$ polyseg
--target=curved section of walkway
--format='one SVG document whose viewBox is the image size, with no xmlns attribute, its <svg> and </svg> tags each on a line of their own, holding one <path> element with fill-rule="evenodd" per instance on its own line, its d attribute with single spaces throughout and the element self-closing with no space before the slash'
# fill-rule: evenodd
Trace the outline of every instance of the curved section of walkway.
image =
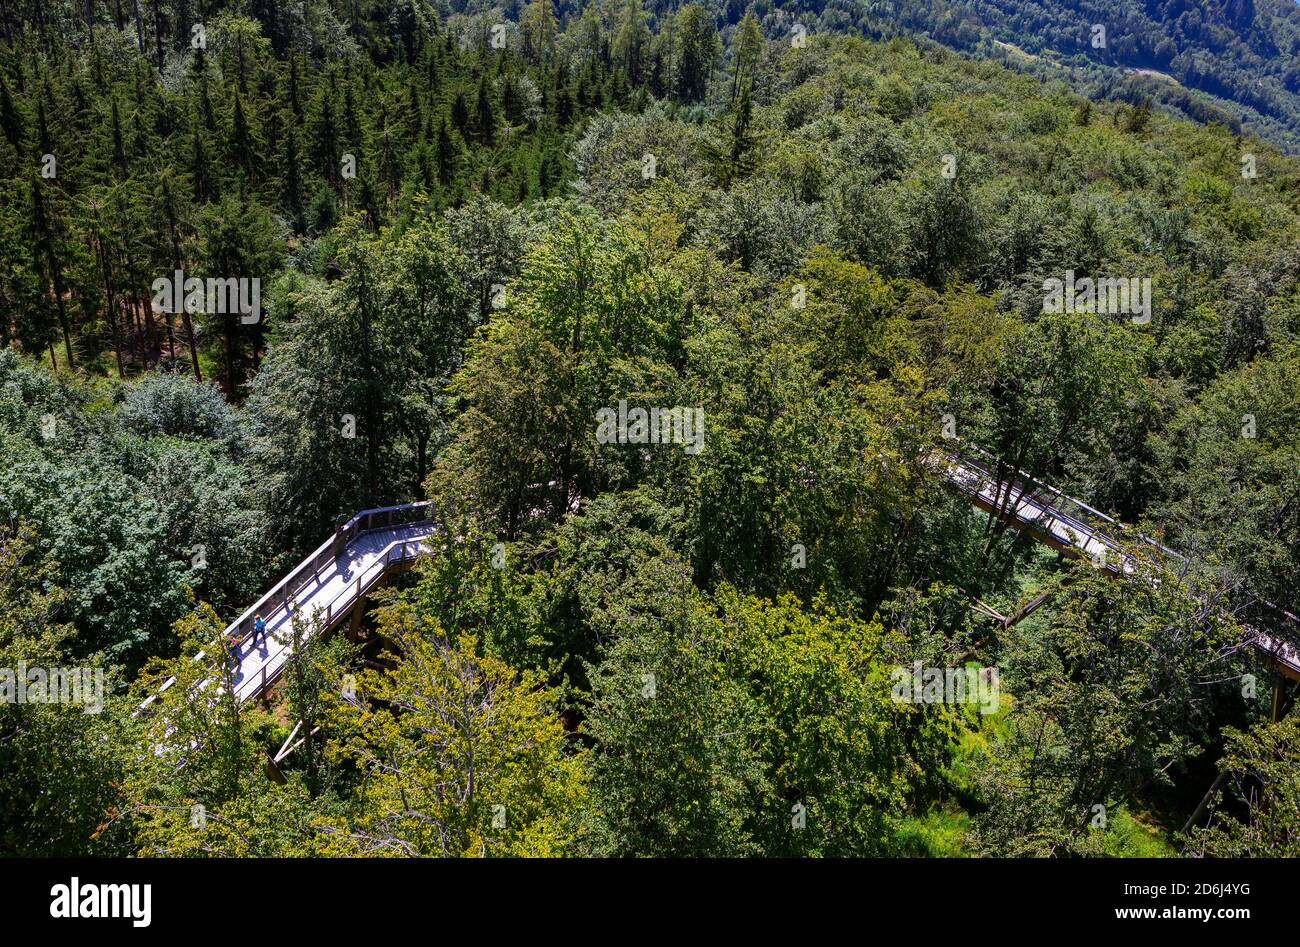
<svg viewBox="0 0 1300 947">
<path fill-rule="evenodd" d="M 334 626 L 395 567 L 404 567 L 428 549 L 427 542 L 437 530 L 429 517 L 430 505 L 426 502 L 363 511 L 355 516 L 224 630 L 223 641 L 239 640 L 233 651 L 237 665 L 234 681 L 235 694 L 241 702 L 260 696 L 280 675 L 292 654 L 292 622 L 295 615 L 307 620 L 303 626 L 307 634 Z M 254 641 L 253 624 L 259 613 L 266 622 L 266 637 Z M 174 684 L 171 678 L 160 687 L 161 694 Z M 157 698 L 153 695 L 140 706 L 143 711 Z M 195 656 L 195 660 L 205 659 L 206 651 Z"/>
<path fill-rule="evenodd" d="M 395 567 L 404 567 L 427 550 L 436 527 L 429 517 L 430 505 L 425 502 L 362 511 L 336 530 L 335 534 L 225 629 L 223 640 L 239 639 L 234 652 L 237 663 L 234 688 L 240 702 L 259 697 L 279 677 L 292 654 L 292 622 L 295 614 L 307 619 L 306 631 L 332 628 Z M 1088 557 L 1112 571 L 1130 571 L 1134 566 L 1114 537 L 1125 528 L 1110 517 L 1044 483 L 1025 476 L 1001 478 L 998 460 L 976 449 L 939 455 L 944 479 L 977 506 L 1067 554 Z M 1287 675 L 1300 680 L 1300 650 L 1289 642 L 1249 626 L 1253 646 L 1265 652 Z M 1300 629 L 1300 618 L 1263 602 L 1264 612 L 1291 629 Z M 253 623 L 259 613 L 266 620 L 266 638 L 253 641 Z M 1182 557 L 1147 537 L 1141 538 L 1167 556 Z M 142 712 L 158 697 L 154 695 L 141 704 Z M 175 683 L 171 678 L 160 689 L 160 694 Z"/>
</svg>

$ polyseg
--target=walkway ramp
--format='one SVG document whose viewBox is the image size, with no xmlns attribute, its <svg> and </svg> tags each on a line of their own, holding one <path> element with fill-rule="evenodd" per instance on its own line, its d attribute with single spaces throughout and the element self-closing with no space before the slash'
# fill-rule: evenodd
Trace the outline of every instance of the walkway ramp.
<svg viewBox="0 0 1300 947">
<path fill-rule="evenodd" d="M 259 697 L 280 677 L 292 654 L 292 616 L 320 619 L 306 628 L 335 626 L 389 574 L 409 567 L 418 556 L 429 551 L 429 541 L 436 531 L 428 501 L 363 511 L 338 528 L 332 536 L 224 630 L 224 640 L 237 639 L 235 693 L 241 702 Z M 967 496 L 973 504 L 1067 555 L 1089 558 L 1112 572 L 1131 572 L 1136 566 L 1115 538 L 1127 529 L 1114 519 L 1044 483 L 1027 476 L 1007 477 L 997 459 L 975 447 L 938 454 L 944 481 Z M 1287 676 L 1300 680 L 1300 649 L 1289 642 L 1300 632 L 1300 618 L 1270 604 L 1261 602 L 1258 624 L 1247 626 L 1253 647 L 1265 652 Z M 253 622 L 259 613 L 267 622 L 267 637 L 254 643 L 252 639 Z M 1143 535 L 1142 540 L 1170 558 L 1183 559 L 1179 554 Z M 140 705 L 143 712 L 157 698 L 156 694 Z M 1266 624 L 1281 633 L 1271 635 L 1260 629 Z M 175 682 L 171 678 L 159 689 L 162 694 Z M 193 660 L 204 660 L 207 651 L 197 654 Z"/>
</svg>

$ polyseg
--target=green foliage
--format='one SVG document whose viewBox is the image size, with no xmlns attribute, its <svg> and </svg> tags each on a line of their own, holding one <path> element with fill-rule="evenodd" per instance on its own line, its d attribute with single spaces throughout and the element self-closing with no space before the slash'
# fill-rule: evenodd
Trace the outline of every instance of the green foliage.
<svg viewBox="0 0 1300 947">
<path fill-rule="evenodd" d="M 149 663 L 131 691 L 133 710 L 146 697 L 155 697 L 131 723 L 136 751 L 130 759 L 120 801 L 111 813 L 111 829 L 128 834 L 138 854 L 146 856 L 275 857 L 320 855 L 330 851 L 332 822 L 344 808 L 341 794 L 324 790 L 339 783 L 339 773 L 323 761 L 323 739 L 283 764 L 287 776 L 280 785 L 268 780 L 268 758 L 281 739 L 265 713 L 254 705 L 241 705 L 231 692 L 235 664 L 229 657 L 222 624 L 210 608 L 201 604 L 175 624 L 182 657 Z M 325 706 L 320 692 L 338 693 L 342 679 L 341 647 L 314 642 L 293 654 L 287 674 L 291 708 L 302 713 Z M 316 724 L 322 716 L 308 716 Z M 172 681 L 164 691 L 158 685 Z"/>
<path fill-rule="evenodd" d="M 144 379 L 139 390 L 127 388 L 121 410 L 109 413 L 89 406 L 90 389 L 55 381 L 6 350 L 0 353 L 0 410 L 16 421 L 0 434 L 0 455 L 10 473 L 0 491 L 0 510 L 6 520 L 24 519 L 33 531 L 39 548 L 48 554 L 56 585 L 66 590 L 65 615 L 81 632 L 72 649 L 83 655 L 99 650 L 134 667 L 162 649 L 161 631 L 187 609 L 184 585 L 192 585 L 220 604 L 244 602 L 265 576 L 266 561 L 258 554 L 263 526 L 252 510 L 247 472 L 238 463 L 242 444 L 234 415 L 200 387 L 184 379 Z"/>
<path fill-rule="evenodd" d="M 282 298 L 296 318 L 255 381 L 249 405 L 254 434 L 251 450 L 264 509 L 276 510 L 276 533 L 291 548 L 308 549 L 339 515 L 379 506 L 419 484 L 426 470 L 430 440 L 441 420 L 440 386 L 469 328 L 465 298 L 469 264 L 451 245 L 445 229 L 429 219 L 372 236 L 354 216 L 332 238 L 338 242 L 341 278 L 332 283 L 294 277 L 282 287 Z"/>
<path fill-rule="evenodd" d="M 339 752 L 356 759 L 363 776 L 358 808 L 346 831 L 335 836 L 332 852 L 341 854 L 457 856 L 558 856 L 574 851 L 579 835 L 578 815 L 584 805 L 587 778 L 584 757 L 566 750 L 564 728 L 554 713 L 555 695 L 541 686 L 536 674 L 518 674 L 494 656 L 476 654 L 476 642 L 469 636 L 453 641 L 411 607 L 399 604 L 381 610 L 380 631 L 401 648 L 402 656 L 393 672 L 364 671 L 357 685 L 361 698 L 341 702 L 332 716 Z"/>
<path fill-rule="evenodd" d="M 1138 96 L 1119 106 L 923 45 L 818 35 L 792 45 L 781 7 L 527 4 L 501 49 L 480 6 L 445 15 L 422 0 L 338 9 L 313 0 L 279 16 L 206 9 L 207 49 L 188 45 L 195 10 L 164 2 L 90 28 L 73 6 L 0 46 L 0 661 L 145 664 L 128 700 L 89 720 L 56 706 L 2 707 L 8 845 L 69 854 L 773 855 L 1168 854 L 1160 817 L 1196 753 L 1226 748 L 1215 817 L 1189 848 L 1237 855 L 1288 852 L 1295 755 L 1287 723 L 1249 730 L 1237 685 L 1243 620 L 1296 604 L 1300 270 L 1293 264 L 1300 165 L 1220 127 L 1197 128 Z M 358 509 L 414 500 L 424 492 L 439 523 L 424 562 L 343 638 L 297 622 L 289 665 L 265 707 L 235 702 L 219 632 L 281 572 Z M 1113 576 L 1065 566 L 942 486 L 937 455 L 952 436 L 998 455 L 997 478 L 1034 474 L 1178 547 L 1187 558 L 1163 557 L 1114 526 L 1134 566 Z M 891 673 L 916 661 L 941 668 L 998 667 L 1007 686 L 996 712 L 892 700 Z M 262 318 L 152 306 L 154 279 L 184 274 L 262 279 Z M 1067 275 L 1150 279 L 1152 316 L 1044 307 L 1045 281 Z M 597 437 L 605 411 L 682 408 L 698 419 L 693 442 Z M 863 25 L 885 8 L 833 4 L 800 24 Z M 1203 74 L 1223 83 L 1248 56 L 1229 40 Z M 1116 42 L 1117 64 L 1145 54 L 1137 28 Z M 969 46 L 984 35 L 959 11 L 945 22 Z M 1022 623 L 1000 621 L 1042 593 L 1046 602 Z M 143 715 L 125 712 L 174 679 Z M 1258 158 L 1257 177 L 1241 176 L 1244 149 Z"/>
<path fill-rule="evenodd" d="M 323 236 L 347 212 L 362 211 L 373 227 L 398 222 L 427 198 L 440 208 L 459 204 L 476 189 L 497 199 L 543 198 L 562 192 L 570 176 L 564 158 L 573 124 L 592 106 L 587 96 L 573 94 L 577 65 L 551 63 L 556 23 L 547 4 L 534 10 L 524 56 L 448 42 L 431 7 L 421 1 L 390 10 L 368 5 L 361 19 L 345 30 L 328 4 L 311 1 L 292 13 L 259 7 L 257 20 L 218 4 L 202 16 L 207 48 L 193 45 L 197 11 L 169 0 L 131 10 L 134 30 L 95 25 L 93 44 L 85 43 L 82 9 L 56 11 L 16 33 L 9 17 L 27 18 L 29 11 L 7 14 L 0 68 L 0 192 L 5 195 L 0 298 L 7 303 L 0 335 L 67 367 L 83 363 L 101 370 L 107 358 L 120 376 L 175 362 L 200 378 L 202 358 L 218 358 L 223 389 L 235 396 L 266 350 L 266 327 L 279 313 L 246 324 L 230 314 L 155 311 L 153 282 L 181 269 L 187 277 L 258 279 L 268 288 L 303 240 Z M 464 88 L 471 92 L 474 114 L 458 122 L 453 105 Z M 589 80 L 595 87 L 614 83 L 609 75 Z"/>
<path fill-rule="evenodd" d="M 145 375 L 139 383 L 128 389 L 119 412 L 120 419 L 128 428 L 145 435 L 164 435 L 189 439 L 227 442 L 239 437 L 238 424 L 235 414 L 217 389 L 209 385 L 196 384 L 183 375 L 158 374 Z"/>
<path fill-rule="evenodd" d="M 597 667 L 591 667 L 592 703 L 584 729 L 597 746 L 592 764 L 593 848 L 599 854 L 681 856 L 755 855 L 762 852 L 759 835 L 763 820 L 788 820 L 788 815 L 774 805 L 762 806 L 774 791 L 760 751 L 763 713 L 736 669 L 727 670 L 728 643 L 720 623 L 690 586 L 684 569 L 670 560 L 650 560 L 629 581 L 638 594 L 624 594 L 618 609 L 619 624 L 602 629 L 608 635 L 618 628 L 618 635 Z"/>
<path fill-rule="evenodd" d="M 593 702 L 585 730 L 596 743 L 593 772 L 598 848 L 613 854 L 644 853 L 671 855 L 741 854 L 855 856 L 893 853 L 893 814 L 927 798 L 951 751 L 951 721 L 921 705 L 895 703 L 889 681 L 900 643 L 874 625 L 833 613 L 823 600 L 806 609 L 791 595 L 776 602 L 743 597 L 726 588 L 712 602 L 690 595 L 683 572 L 665 560 L 652 560 L 622 594 L 636 606 L 619 608 L 616 637 L 592 675 Z"/>
<path fill-rule="evenodd" d="M 1078 566 L 1070 584 L 1058 592 L 1059 602 L 1037 631 L 1020 634 L 1007 650 L 1008 689 L 1017 696 L 1007 718 L 1010 736 L 993 747 L 980 783 L 989 808 L 977 821 L 978 844 L 983 852 L 1011 855 L 1097 854 L 1105 847 L 1103 832 L 1120 803 L 1153 785 L 1170 781 L 1170 772 L 1198 752 L 1203 741 L 1215 667 L 1234 647 L 1240 633 L 1231 617 L 1207 605 L 1213 595 L 1211 582 L 1196 573 L 1180 573 L 1142 549 L 1125 550 L 1135 557 L 1133 572 L 1114 578 L 1087 564 Z"/>
<path fill-rule="evenodd" d="M 7 855 L 27 857 L 73 856 L 92 851 L 107 855 L 125 854 L 120 838 L 99 838 L 107 814 L 115 803 L 126 757 L 134 744 L 121 719 L 121 706 L 112 693 L 119 675 L 97 655 L 73 659 L 69 649 L 75 630 L 57 620 L 64 595 L 45 591 L 51 577 L 50 563 L 33 548 L 33 537 L 28 530 L 0 527 L 0 666 L 9 677 L 0 711 L 0 847 Z M 65 669 L 79 676 L 100 674 L 98 685 L 82 689 L 82 703 L 19 700 L 13 687 L 34 668 L 48 675 Z"/>
<path fill-rule="evenodd" d="M 1156 509 L 1173 542 L 1219 557 L 1261 598 L 1294 611 L 1300 606 L 1293 577 L 1300 568 L 1300 408 L 1295 395 L 1300 379 L 1300 350 L 1291 345 L 1218 377 L 1196 402 L 1185 402 L 1154 444 L 1160 474 L 1161 500 Z"/>
<path fill-rule="evenodd" d="M 1300 719 L 1293 715 L 1277 722 L 1259 723 L 1246 732 L 1228 729 L 1225 751 L 1218 768 L 1226 778 L 1211 803 L 1212 820 L 1209 826 L 1195 828 L 1188 843 L 1189 849 L 1199 855 L 1214 857 L 1295 857 L 1300 843 L 1300 787 L 1296 779 L 1296 766 L 1300 758 Z"/>
</svg>

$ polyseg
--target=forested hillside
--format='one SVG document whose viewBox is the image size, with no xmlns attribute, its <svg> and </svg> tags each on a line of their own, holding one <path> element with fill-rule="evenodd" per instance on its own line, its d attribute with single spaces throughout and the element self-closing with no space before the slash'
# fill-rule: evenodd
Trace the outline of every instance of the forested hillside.
<svg viewBox="0 0 1300 947">
<path fill-rule="evenodd" d="M 1300 147 L 1300 13 L 1293 0 L 1148 0 L 1136 4 L 1109 0 L 963 0 L 939 4 L 899 0 L 826 0 L 811 3 L 778 1 L 756 7 L 766 30 L 783 29 L 798 21 L 813 31 L 854 31 L 876 38 L 904 35 L 929 38 L 961 52 L 999 60 L 1015 68 L 1052 80 L 1061 79 L 1083 94 L 1133 102 L 1147 98 L 1202 122 L 1220 122 L 1238 130 L 1242 126 L 1294 152 Z M 717 0 L 710 9 L 733 24 L 744 14 L 745 5 Z M 677 4 L 655 3 L 655 11 L 671 10 Z"/>
<path fill-rule="evenodd" d="M 1274 670 L 1244 639 L 1266 603 L 1300 614 L 1300 163 L 1257 139 L 1167 116 L 1147 103 L 1092 102 L 1061 83 L 925 45 L 799 30 L 768 7 L 660 10 L 619 2 L 454 12 L 422 1 L 150 3 L 7 6 L 0 89 L 0 665 L 103 669 L 107 694 L 97 713 L 56 701 L 0 701 L 0 852 L 31 855 L 492 855 L 855 856 L 1300 855 L 1297 714 L 1272 713 Z M 414 571 L 394 579 L 350 625 L 327 635 L 321 615 L 297 614 L 285 676 L 257 700 L 238 702 L 222 629 L 357 510 L 428 499 L 439 529 Z M 1129 524 L 1116 532 L 1136 567 L 1108 571 L 1037 544 L 944 483 L 943 451 L 979 448 Z M 1049 285 L 1123 279 L 1125 307 L 1049 303 Z M 913 670 L 968 671 L 977 700 L 910 691 Z M 191 296 L 188 279 L 238 282 L 234 296 Z M 651 438 L 633 410 L 669 419 Z M 1145 535 L 1186 557 L 1156 555 Z"/>
<path fill-rule="evenodd" d="M 975 0 L 941 5 L 920 4 L 904 0 L 868 0 L 863 6 L 882 21 L 897 24 L 955 48 L 1001 58 L 1014 65 L 1042 71 L 1045 75 L 1071 75 L 1076 88 L 1128 97 L 1147 95 L 1203 120 L 1238 122 L 1294 151 L 1300 143 L 1300 11 L 1292 0 L 1145 0 L 1139 3 L 1093 0 L 1066 3 L 1059 0 Z"/>
</svg>

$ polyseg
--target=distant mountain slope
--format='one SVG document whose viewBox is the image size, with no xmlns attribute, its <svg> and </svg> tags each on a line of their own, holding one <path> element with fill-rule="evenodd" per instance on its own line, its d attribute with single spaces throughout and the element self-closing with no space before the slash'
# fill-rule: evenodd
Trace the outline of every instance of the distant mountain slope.
<svg viewBox="0 0 1300 947">
<path fill-rule="evenodd" d="M 758 0 L 752 4 L 767 36 L 777 35 L 797 21 L 814 30 L 860 32 L 877 39 L 902 34 L 925 37 L 961 52 L 999 59 L 1022 70 L 1065 79 L 1087 95 L 1135 100 L 1146 95 L 1199 121 L 1217 121 L 1239 130 L 1244 127 L 1293 153 L 1300 153 L 1300 7 L 1292 0 L 912 0 Z M 698 0 L 726 26 L 737 24 L 752 0 Z M 646 9 L 657 17 L 680 6 L 684 0 L 647 0 Z M 576 0 L 558 0 L 560 14 L 583 6 Z M 1105 44 L 1093 47 L 1094 26 L 1105 27 Z M 470 6 L 494 0 L 467 0 Z"/>
<path fill-rule="evenodd" d="M 1121 80 L 1116 72 L 1138 77 L 1136 87 L 1199 118 L 1213 118 L 1187 89 L 1211 96 L 1245 125 L 1293 151 L 1300 150 L 1300 8 L 1291 0 L 1067 0 L 971 0 L 942 4 L 921 0 L 866 0 L 864 11 L 960 50 L 980 52 L 1041 67 L 1081 69 L 1092 86 L 1102 88 Z M 1105 28 L 1104 45 L 1094 43 L 1094 27 Z"/>
</svg>

